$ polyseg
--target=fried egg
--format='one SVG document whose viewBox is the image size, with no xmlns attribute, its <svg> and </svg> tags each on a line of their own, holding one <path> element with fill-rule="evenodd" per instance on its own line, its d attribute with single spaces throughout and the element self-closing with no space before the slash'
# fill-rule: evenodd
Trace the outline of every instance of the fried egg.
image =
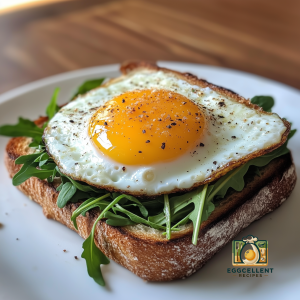
<svg viewBox="0 0 300 300">
<path fill-rule="evenodd" d="M 243 260 L 242 258 L 243 262 L 247 265 L 252 265 L 256 263 L 259 259 L 259 252 L 256 246 L 252 244 L 250 244 L 252 248 L 252 250 L 250 249 L 247 250 L 244 255 L 245 257 Z"/>
<path fill-rule="evenodd" d="M 283 143 L 288 132 L 288 125 L 275 114 L 267 113 L 245 101 L 238 101 L 233 94 L 196 80 L 190 80 L 173 72 L 160 69 L 143 68 L 136 72 L 132 72 L 89 92 L 66 105 L 52 118 L 44 132 L 44 140 L 47 150 L 63 173 L 73 178 L 104 189 L 124 192 L 134 195 L 151 196 L 185 190 L 210 182 L 250 159 L 271 151 Z"/>
</svg>

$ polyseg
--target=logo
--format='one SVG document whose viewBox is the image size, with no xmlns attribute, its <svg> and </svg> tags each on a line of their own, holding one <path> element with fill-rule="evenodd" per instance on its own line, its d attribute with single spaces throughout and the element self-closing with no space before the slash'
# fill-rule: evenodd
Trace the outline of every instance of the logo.
<svg viewBox="0 0 300 300">
<path fill-rule="evenodd" d="M 233 240 L 232 245 L 232 262 L 233 266 L 245 266 L 243 267 L 252 266 L 268 266 L 268 244 L 267 240 L 259 240 L 256 236 L 249 235 L 240 240 Z"/>
</svg>

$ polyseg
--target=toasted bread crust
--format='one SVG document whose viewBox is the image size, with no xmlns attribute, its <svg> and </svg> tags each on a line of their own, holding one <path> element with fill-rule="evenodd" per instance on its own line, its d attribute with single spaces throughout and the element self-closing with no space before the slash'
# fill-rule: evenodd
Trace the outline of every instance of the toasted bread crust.
<svg viewBox="0 0 300 300">
<path fill-rule="evenodd" d="M 290 154 L 274 159 L 268 166 L 261 170 L 261 177 L 256 177 L 247 183 L 243 191 L 233 193 L 224 200 L 201 226 L 197 246 L 191 244 L 192 229 L 191 225 L 172 235 L 172 239 L 168 241 L 165 237 L 155 230 L 147 233 L 146 228 L 141 225 L 123 227 L 114 227 L 107 225 L 103 219 L 97 224 L 95 232 L 95 242 L 104 254 L 145 280 L 152 281 L 168 281 L 189 276 L 200 268 L 216 253 L 230 241 L 242 230 L 251 223 L 277 208 L 287 199 L 296 184 L 296 172 Z M 18 187 L 28 197 L 42 206 L 44 215 L 59 222 L 76 231 L 70 219 L 73 212 L 80 204 L 69 204 L 61 210 L 56 204 L 58 193 L 55 188 L 55 184 L 32 177 Z M 28 138 L 13 138 L 8 143 L 5 156 L 5 163 L 11 178 L 20 169 L 20 165 L 15 165 L 15 159 L 21 155 L 28 153 Z M 84 238 L 88 237 L 94 222 L 99 213 L 96 209 L 86 213 L 86 217 L 81 216 L 77 217 L 78 229 L 78 234 Z"/>
</svg>

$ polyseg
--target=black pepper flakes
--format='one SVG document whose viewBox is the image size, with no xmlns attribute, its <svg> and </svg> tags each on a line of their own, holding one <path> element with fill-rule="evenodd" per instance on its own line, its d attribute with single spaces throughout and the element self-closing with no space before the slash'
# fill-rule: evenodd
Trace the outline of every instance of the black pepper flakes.
<svg viewBox="0 0 300 300">
<path fill-rule="evenodd" d="M 165 126 L 170 129 L 171 128 L 173 127 L 170 125 Z"/>
<path fill-rule="evenodd" d="M 138 151 L 138 153 L 142 153 L 142 151 Z"/>
<path fill-rule="evenodd" d="M 104 125 L 107 126 L 109 124 L 106 122 L 104 122 Z"/>
<path fill-rule="evenodd" d="M 236 139 L 236 136 L 232 136 L 231 138 Z"/>
<path fill-rule="evenodd" d="M 224 118 L 224 116 L 218 115 L 219 118 Z"/>
<path fill-rule="evenodd" d="M 200 143 L 200 147 L 204 147 L 204 144 L 202 143 Z"/>
<path fill-rule="evenodd" d="M 125 172 L 126 169 L 124 165 L 122 168 L 122 170 Z"/>
<path fill-rule="evenodd" d="M 74 120 L 70 120 L 71 123 L 74 123 Z"/>
<path fill-rule="evenodd" d="M 142 130 L 143 133 L 146 133 L 146 130 Z"/>
<path fill-rule="evenodd" d="M 79 258 L 76 256 L 73 257 L 77 260 Z"/>
<path fill-rule="evenodd" d="M 150 140 L 146 140 L 146 143 L 150 143 Z"/>
<path fill-rule="evenodd" d="M 161 148 L 161 149 L 165 149 L 165 143 L 162 143 Z"/>
<path fill-rule="evenodd" d="M 125 103 L 125 99 L 122 99 L 122 103 Z"/>
<path fill-rule="evenodd" d="M 177 124 L 174 122 L 170 124 L 173 126 L 175 126 Z"/>
<path fill-rule="evenodd" d="M 217 163 L 217 161 L 214 161 L 213 164 L 216 165 Z"/>
</svg>

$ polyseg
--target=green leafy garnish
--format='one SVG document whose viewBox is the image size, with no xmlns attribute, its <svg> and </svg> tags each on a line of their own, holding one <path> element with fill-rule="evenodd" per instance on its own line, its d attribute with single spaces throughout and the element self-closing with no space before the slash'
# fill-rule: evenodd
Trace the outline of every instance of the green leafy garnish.
<svg viewBox="0 0 300 300">
<path fill-rule="evenodd" d="M 80 95 L 84 94 L 93 89 L 98 87 L 102 84 L 105 79 L 106 78 L 99 78 L 101 79 L 96 79 L 87 81 L 82 84 L 78 89 L 77 91 L 72 98 L 73 99 L 74 99 L 79 95 Z"/>
<path fill-rule="evenodd" d="M 18 173 L 13 177 L 12 182 L 14 186 L 17 186 L 21 184 L 31 177 L 36 177 L 43 180 L 44 179 L 45 179 L 52 175 L 52 171 L 50 170 L 40 170 L 36 168 L 38 165 L 38 163 L 34 163 L 36 164 L 29 164 L 31 165 L 24 164 Z"/>
<path fill-rule="evenodd" d="M 192 242 L 195 246 L 197 243 L 197 241 L 200 227 L 202 218 L 204 205 L 206 196 L 207 188 L 208 185 L 207 184 L 203 186 L 201 192 L 196 195 L 191 202 L 193 202 L 195 206 L 194 210 L 192 212 L 189 217 L 193 223 L 194 228 L 193 231 Z"/>
<path fill-rule="evenodd" d="M 78 230 L 76 219 L 80 214 L 84 215 L 87 211 L 93 208 L 98 207 L 102 210 L 107 206 L 109 205 L 109 202 L 105 202 L 101 201 L 108 197 L 110 197 L 110 193 L 107 194 L 102 196 L 98 198 L 92 198 L 88 199 L 81 204 L 72 214 L 71 220 L 73 221 L 74 227 Z"/>
<path fill-rule="evenodd" d="M 18 123 L 14 125 L 5 125 L 0 127 L 0 135 L 11 137 L 30 137 L 37 141 L 41 141 L 43 132 L 43 129 L 35 125 L 35 123 L 27 119 L 24 119 L 20 117 Z"/>
<path fill-rule="evenodd" d="M 273 107 L 275 102 L 274 101 L 273 97 L 269 96 L 256 96 L 251 99 L 251 101 L 252 103 L 257 105 L 261 107 L 267 112 L 271 112 L 272 107 Z"/>
<path fill-rule="evenodd" d="M 104 215 L 105 218 L 107 218 L 106 222 L 108 225 L 115 226 L 124 226 L 135 225 L 136 223 L 127 218 L 120 215 L 115 214 L 109 211 L 107 211 Z"/>
<path fill-rule="evenodd" d="M 148 220 L 148 221 L 146 220 L 142 217 L 138 216 L 138 215 L 133 213 L 128 210 L 124 209 L 121 205 L 118 204 L 113 208 L 114 212 L 118 211 L 125 214 L 126 215 L 134 222 L 138 224 L 139 223 L 144 224 L 156 229 L 160 230 L 164 230 L 167 228 L 164 226 L 162 226 L 156 223 L 154 223 Z"/>
<path fill-rule="evenodd" d="M 99 285 L 104 286 L 105 284 L 100 267 L 101 264 L 109 264 L 109 259 L 97 248 L 95 244 L 94 239 L 95 228 L 99 220 L 103 218 L 105 213 L 122 199 L 126 195 L 121 195 L 113 200 L 111 203 L 104 208 L 94 223 L 89 237 L 84 241 L 83 246 L 84 251 L 81 256 L 83 258 L 86 260 L 87 269 L 89 276 L 93 278 Z"/>
<path fill-rule="evenodd" d="M 39 153 L 41 152 L 39 152 L 31 154 L 18 157 L 15 161 L 15 164 L 23 164 L 27 163 L 28 164 L 32 163 L 43 154 Z"/>
<path fill-rule="evenodd" d="M 77 189 L 76 188 L 72 183 L 68 182 L 66 182 L 62 187 L 58 196 L 57 202 L 57 206 L 62 209 L 73 196 L 76 192 Z"/>
<path fill-rule="evenodd" d="M 47 114 L 49 120 L 51 120 L 55 114 L 59 111 L 60 107 L 57 104 L 57 98 L 60 90 L 58 89 L 60 88 L 56 88 L 54 92 L 50 102 L 46 110 L 46 114 Z"/>
<path fill-rule="evenodd" d="M 89 236 L 83 243 L 82 247 L 84 250 L 81 256 L 83 258 L 86 260 L 87 269 L 89 276 L 93 278 L 95 282 L 102 286 L 105 286 L 105 283 L 100 267 L 101 264 L 109 264 L 109 260 L 101 251 L 95 244 L 94 239 L 94 234 L 96 222 L 95 222 L 92 230 L 90 235 Z"/>
</svg>

